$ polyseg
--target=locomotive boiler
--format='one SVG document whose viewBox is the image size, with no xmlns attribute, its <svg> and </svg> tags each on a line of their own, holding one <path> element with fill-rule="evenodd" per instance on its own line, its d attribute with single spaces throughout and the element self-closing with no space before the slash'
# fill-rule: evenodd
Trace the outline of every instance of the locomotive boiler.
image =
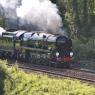
<svg viewBox="0 0 95 95">
<path fill-rule="evenodd" d="M 58 66 L 62 66 L 69 67 L 72 60 L 73 55 L 72 48 L 72 43 L 71 39 L 67 38 L 69 37 L 64 36 L 56 35 L 44 32 L 45 31 L 34 31 L 30 32 L 19 30 L 20 31 L 8 32 L 10 31 L 2 32 L 0 34 L 0 58 L 5 58 L 3 59 L 7 58 L 23 61 L 35 64 L 39 64 L 53 66 L 57 67 Z"/>
</svg>

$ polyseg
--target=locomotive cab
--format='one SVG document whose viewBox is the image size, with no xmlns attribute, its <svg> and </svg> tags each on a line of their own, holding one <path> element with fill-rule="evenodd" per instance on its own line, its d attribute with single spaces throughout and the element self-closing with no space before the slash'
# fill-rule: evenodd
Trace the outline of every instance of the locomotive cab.
<svg viewBox="0 0 95 95">
<path fill-rule="evenodd" d="M 0 57 L 6 59 L 6 58 L 17 59 L 18 55 L 18 52 L 21 48 L 21 44 L 22 40 L 20 39 L 23 37 L 21 37 L 25 31 L 16 31 L 12 32 L 6 31 L 7 32 L 3 32 L 0 38 Z"/>
</svg>

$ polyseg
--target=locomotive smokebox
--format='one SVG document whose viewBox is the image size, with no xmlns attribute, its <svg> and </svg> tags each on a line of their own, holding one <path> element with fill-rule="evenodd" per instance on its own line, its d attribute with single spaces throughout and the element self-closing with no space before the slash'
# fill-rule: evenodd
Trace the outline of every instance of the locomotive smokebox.
<svg viewBox="0 0 95 95">
<path fill-rule="evenodd" d="M 65 47 L 71 47 L 72 46 L 72 42 L 71 39 L 70 39 L 65 36 L 59 36 L 56 40 L 56 46 L 58 47 L 65 48 L 63 47 L 67 48 Z"/>
</svg>

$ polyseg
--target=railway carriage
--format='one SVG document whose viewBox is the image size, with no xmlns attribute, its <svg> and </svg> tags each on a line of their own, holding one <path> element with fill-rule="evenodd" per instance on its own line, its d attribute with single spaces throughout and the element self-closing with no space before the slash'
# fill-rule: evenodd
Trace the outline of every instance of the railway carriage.
<svg viewBox="0 0 95 95">
<path fill-rule="evenodd" d="M 62 65 L 68 67 L 70 66 L 70 61 L 71 63 L 73 55 L 72 48 L 72 43 L 71 39 L 67 38 L 69 37 L 57 35 L 51 34 L 42 31 L 38 32 L 40 31 L 34 31 L 30 32 L 24 31 L 18 30 L 20 31 L 10 32 L 7 31 L 0 34 L 3 34 L 0 37 L 0 57 L 7 58 L 13 58 L 11 59 L 26 61 L 31 63 L 47 65 L 53 66 L 57 66 L 61 65 L 62 67 Z"/>
</svg>

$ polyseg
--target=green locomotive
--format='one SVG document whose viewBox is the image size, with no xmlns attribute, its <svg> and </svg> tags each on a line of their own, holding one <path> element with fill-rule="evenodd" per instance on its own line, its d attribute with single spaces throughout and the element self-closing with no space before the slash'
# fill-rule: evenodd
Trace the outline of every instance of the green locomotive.
<svg viewBox="0 0 95 95">
<path fill-rule="evenodd" d="M 12 32 L 7 32 L 9 31 L 3 32 L 1 32 L 0 35 L 0 58 L 8 58 L 18 60 L 25 61 L 31 63 L 37 64 L 50 65 L 55 66 L 62 65 L 68 67 L 69 67 L 72 60 L 73 55 L 72 48 L 72 43 L 71 39 L 67 38 L 69 37 L 64 36 L 56 35 L 44 32 L 45 31 L 34 31 L 30 32 L 19 30 L 18 31 Z"/>
</svg>

